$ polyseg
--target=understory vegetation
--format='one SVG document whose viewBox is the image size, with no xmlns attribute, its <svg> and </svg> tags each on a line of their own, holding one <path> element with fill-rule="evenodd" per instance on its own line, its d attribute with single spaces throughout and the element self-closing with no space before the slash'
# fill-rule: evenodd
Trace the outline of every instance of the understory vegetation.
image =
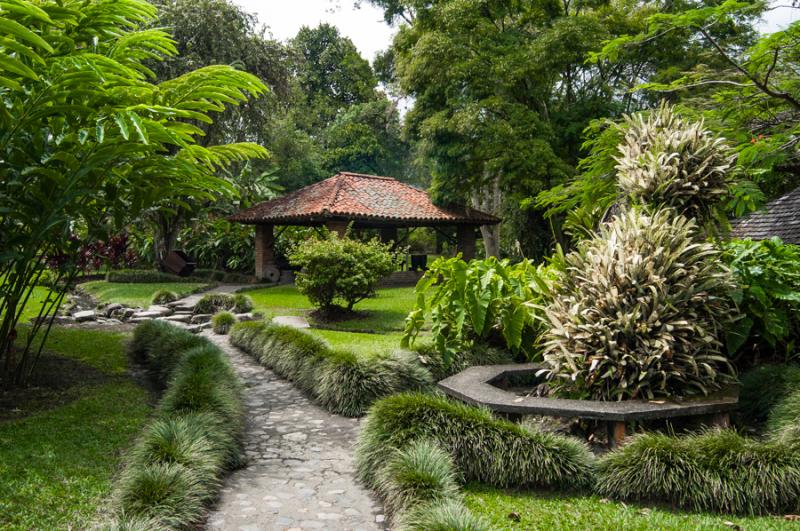
<svg viewBox="0 0 800 531">
<path fill-rule="evenodd" d="M 166 386 L 155 415 L 126 457 L 112 500 L 115 524 L 119 528 L 150 528 L 157 526 L 174 529 L 191 529 L 200 524 L 208 506 L 217 496 L 224 473 L 243 464 L 242 432 L 244 424 L 240 383 L 227 358 L 220 349 L 205 339 L 161 321 L 150 321 L 137 326 L 128 351 L 136 359 L 145 364 L 157 383 Z"/>
<path fill-rule="evenodd" d="M 245 322 L 234 325 L 230 333 L 231 342 L 280 375 L 292 381 L 301 389 L 316 399 L 320 404 L 331 412 L 347 416 L 362 416 L 372 403 L 379 398 L 403 391 L 429 387 L 432 383 L 430 373 L 420 365 L 413 354 L 399 350 L 391 352 L 381 351 L 368 354 L 331 349 L 323 340 L 295 328 L 263 322 Z"/>
<path fill-rule="evenodd" d="M 150 393 L 127 376 L 128 360 L 123 348 L 124 334 L 101 331 L 54 327 L 49 335 L 43 356 L 32 379 L 33 389 L 27 389 L 24 394 L 3 395 L 3 417 L 0 421 L 0 527 L 11 530 L 89 528 L 111 491 L 113 478 L 119 467 L 120 456 L 141 429 L 151 411 Z"/>
<path fill-rule="evenodd" d="M 90 295 L 101 304 L 119 303 L 128 306 L 145 308 L 154 303 L 155 296 L 160 292 L 164 291 L 176 294 L 179 298 L 206 288 L 207 284 L 203 283 L 111 283 L 104 281 L 91 281 L 80 284 L 80 289 Z"/>
</svg>

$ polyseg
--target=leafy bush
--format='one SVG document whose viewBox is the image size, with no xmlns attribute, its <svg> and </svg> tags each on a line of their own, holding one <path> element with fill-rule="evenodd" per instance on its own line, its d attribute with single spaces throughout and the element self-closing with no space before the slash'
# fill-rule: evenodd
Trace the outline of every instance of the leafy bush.
<svg viewBox="0 0 800 531">
<path fill-rule="evenodd" d="M 745 438 L 733 431 L 723 430 L 678 437 L 653 433 L 636 436 L 619 449 L 606 455 L 599 463 L 597 489 L 601 495 L 626 500 L 647 500 L 665 502 L 698 511 L 716 511 L 724 513 L 753 514 L 779 513 L 800 510 L 800 452 L 785 443 L 774 440 L 758 441 Z"/>
<path fill-rule="evenodd" d="M 467 481 L 477 481 L 500 487 L 556 487 L 567 488 L 589 485 L 592 479 L 592 457 L 587 447 L 577 440 L 553 434 L 537 432 L 509 421 L 496 419 L 486 410 L 470 406 L 439 396 L 421 393 L 404 393 L 391 396 L 375 402 L 363 424 L 356 450 L 357 475 L 366 485 L 374 489 L 379 487 L 379 471 L 382 465 L 390 461 L 396 451 L 419 439 L 433 441 L 450 455 L 460 475 Z"/>
<path fill-rule="evenodd" d="M 477 343 L 504 347 L 516 352 L 522 351 L 530 357 L 535 355 L 534 345 L 543 328 L 535 316 L 536 308 L 547 301 L 551 274 L 550 268 L 534 265 L 528 259 L 512 266 L 509 261 L 491 257 L 484 260 L 473 260 L 467 263 L 458 258 L 438 258 L 416 285 L 416 305 L 407 318 L 403 345 L 411 344 L 426 322 L 426 314 L 431 316 L 435 349 L 444 359 L 446 365 L 463 350 L 473 348 Z"/>
<path fill-rule="evenodd" d="M 223 311 L 215 314 L 212 318 L 212 330 L 217 334 L 224 335 L 228 333 L 230 329 L 237 321 L 236 317 L 231 312 Z"/>
<path fill-rule="evenodd" d="M 456 500 L 446 500 L 420 505 L 411 510 L 402 517 L 397 529 L 403 531 L 489 531 L 492 527 L 481 518 L 474 515 L 460 502 Z"/>
<path fill-rule="evenodd" d="M 735 153 L 718 137 L 705 127 L 703 121 L 693 122 L 680 118 L 669 104 L 662 104 L 658 110 L 625 117 L 623 141 L 619 146 L 619 155 L 616 159 L 617 180 L 620 191 L 634 203 L 663 207 L 671 207 L 687 217 L 703 222 L 717 217 L 715 206 L 728 195 L 730 170 L 735 164 Z"/>
<path fill-rule="evenodd" d="M 402 391 L 427 387 L 432 384 L 430 374 L 417 361 L 411 352 L 382 353 L 366 356 L 344 351 L 334 351 L 323 341 L 298 329 L 261 322 L 245 322 L 234 325 L 230 334 L 231 343 L 247 352 L 260 362 L 282 376 L 296 383 L 298 387 L 318 400 L 322 406 L 334 413 L 350 416 L 361 416 L 377 398 Z"/>
<path fill-rule="evenodd" d="M 254 267 L 254 232 L 250 226 L 232 222 L 220 217 L 205 217 L 200 220 L 202 231 L 193 226 L 187 227 L 180 232 L 178 240 L 183 249 L 200 265 L 205 268 L 218 269 L 225 269 L 235 271 L 252 271 Z"/>
<path fill-rule="evenodd" d="M 780 364 L 782 365 L 764 365 L 756 368 L 742 375 L 738 406 L 738 411 L 743 422 L 749 426 L 761 424 L 765 422 L 774 406 L 794 390 L 800 389 L 800 366 Z"/>
<path fill-rule="evenodd" d="M 129 347 L 131 354 L 148 364 L 160 382 L 170 382 L 158 405 L 157 413 L 127 457 L 125 467 L 115 488 L 114 507 L 116 522 L 112 527 L 118 529 L 136 529 L 153 524 L 149 528 L 191 529 L 198 525 L 206 513 L 206 507 L 218 494 L 222 472 L 241 465 L 243 461 L 243 415 L 240 384 L 227 358 L 220 350 L 205 339 L 162 321 L 150 321 L 137 326 Z"/>
<path fill-rule="evenodd" d="M 193 314 L 213 314 L 220 311 L 233 311 L 236 313 L 246 313 L 252 310 L 253 306 L 251 298 L 243 294 L 211 293 L 205 295 L 198 301 L 193 310 Z"/>
<path fill-rule="evenodd" d="M 777 238 L 756 242 L 749 240 L 735 240 L 724 244 L 723 258 L 734 273 L 741 289 L 733 292 L 735 300 L 745 317 L 736 323 L 729 334 L 728 348 L 730 353 L 741 352 L 753 363 L 758 354 L 790 356 L 794 353 L 797 339 L 800 335 L 800 247 L 783 243 Z"/>
<path fill-rule="evenodd" d="M 695 223 L 668 210 L 659 210 L 650 215 L 637 209 L 621 214 L 605 225 L 593 239 L 587 240 L 565 258 L 566 268 L 558 280 L 554 296 L 546 311 L 550 326 L 545 336 L 545 372 L 557 391 L 604 400 L 677 396 L 710 392 L 731 379 L 733 369 L 725 355 L 720 337 L 732 319 L 734 308 L 727 293 L 735 287 L 731 273 L 719 262 L 719 253 L 714 246 L 699 239 Z"/>
<path fill-rule="evenodd" d="M 430 371 L 434 380 L 438 381 L 458 373 L 469 367 L 480 365 L 509 364 L 515 362 L 509 350 L 493 347 L 478 343 L 469 348 L 465 347 L 457 351 L 446 361 L 431 342 L 419 342 L 414 345 L 413 349 L 416 353 L 421 364 Z"/>
<path fill-rule="evenodd" d="M 180 298 L 178 294 L 173 291 L 167 290 L 162 290 L 157 291 L 152 298 L 152 304 L 161 305 L 176 301 Z"/>
<path fill-rule="evenodd" d="M 378 474 L 376 491 L 383 500 L 386 513 L 392 517 L 418 504 L 448 499 L 460 499 L 458 479 L 450 456 L 435 444 L 424 440 L 419 440 L 400 450 L 382 467 Z"/>
<path fill-rule="evenodd" d="M 323 310 L 329 311 L 342 302 L 348 310 L 352 310 L 354 305 L 366 298 L 374 295 L 376 285 L 379 280 L 393 271 L 397 265 L 389 244 L 383 244 L 376 240 L 362 242 L 348 238 L 340 238 L 334 233 L 325 238 L 312 238 L 299 243 L 289 257 L 290 264 L 303 268 L 296 276 L 295 281 L 299 291 L 308 297 L 311 303 Z"/>
</svg>

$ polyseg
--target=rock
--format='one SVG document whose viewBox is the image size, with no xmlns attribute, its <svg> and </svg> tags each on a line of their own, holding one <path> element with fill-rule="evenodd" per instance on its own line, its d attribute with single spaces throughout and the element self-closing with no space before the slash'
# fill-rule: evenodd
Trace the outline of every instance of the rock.
<svg viewBox="0 0 800 531">
<path fill-rule="evenodd" d="M 175 315 L 164 316 L 159 319 L 170 322 L 174 322 L 189 323 L 191 320 L 191 314 L 173 314 Z"/>
<path fill-rule="evenodd" d="M 108 305 L 104 308 L 104 313 L 106 317 L 110 317 L 117 311 L 123 308 L 122 304 L 117 303 L 113 303 Z"/>
<path fill-rule="evenodd" d="M 92 321 L 96 320 L 96 315 L 94 310 L 87 310 L 75 312 L 72 316 L 76 322 L 83 322 Z"/>
<path fill-rule="evenodd" d="M 140 312 L 133 313 L 130 317 L 131 321 L 137 320 L 136 322 L 143 320 L 149 320 L 154 319 L 162 316 L 162 313 L 155 311 L 138 311 Z"/>
<path fill-rule="evenodd" d="M 185 328 L 190 332 L 196 334 L 208 328 L 210 328 L 211 324 L 212 323 L 206 322 L 204 323 L 194 324 Z"/>
<path fill-rule="evenodd" d="M 238 321 L 251 321 L 256 319 L 256 316 L 252 313 L 243 313 L 241 314 L 236 314 L 235 317 L 236 317 Z"/>
<path fill-rule="evenodd" d="M 131 308 L 125 308 L 122 315 L 123 319 L 128 319 L 133 316 L 136 312 L 137 311 Z"/>
<path fill-rule="evenodd" d="M 147 311 L 150 312 L 158 312 L 160 316 L 165 316 L 170 315 L 173 313 L 172 309 L 165 306 L 157 305 L 151 305 Z"/>
<path fill-rule="evenodd" d="M 211 314 L 196 314 L 190 319 L 191 324 L 205 323 L 209 321 L 211 321 L 210 320 L 212 316 Z"/>
</svg>

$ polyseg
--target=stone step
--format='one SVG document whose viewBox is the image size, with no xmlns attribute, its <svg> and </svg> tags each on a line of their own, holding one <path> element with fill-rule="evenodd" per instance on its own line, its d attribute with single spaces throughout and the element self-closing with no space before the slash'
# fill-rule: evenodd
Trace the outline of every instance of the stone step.
<svg viewBox="0 0 800 531">
<path fill-rule="evenodd" d="M 175 315 L 163 316 L 158 319 L 165 321 L 176 323 L 189 323 L 192 317 L 191 315 L 183 314 L 173 314 Z"/>
</svg>

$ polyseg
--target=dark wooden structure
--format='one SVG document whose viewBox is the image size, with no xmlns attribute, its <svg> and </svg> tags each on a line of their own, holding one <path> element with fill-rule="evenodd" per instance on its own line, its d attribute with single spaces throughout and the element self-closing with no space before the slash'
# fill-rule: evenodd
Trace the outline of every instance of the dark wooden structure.
<svg viewBox="0 0 800 531">
<path fill-rule="evenodd" d="M 230 217 L 231 221 L 254 225 L 256 232 L 256 275 L 257 279 L 278 280 L 279 274 L 273 248 L 276 226 L 323 226 L 343 236 L 348 227 L 378 229 L 383 242 L 398 241 L 398 229 L 418 227 L 455 228 L 457 249 L 467 259 L 474 257 L 478 228 L 483 225 L 498 224 L 500 219 L 490 214 L 461 205 L 440 206 L 433 204 L 426 192 L 390 177 L 341 172 L 329 178 L 278 198 L 255 205 Z"/>
</svg>

